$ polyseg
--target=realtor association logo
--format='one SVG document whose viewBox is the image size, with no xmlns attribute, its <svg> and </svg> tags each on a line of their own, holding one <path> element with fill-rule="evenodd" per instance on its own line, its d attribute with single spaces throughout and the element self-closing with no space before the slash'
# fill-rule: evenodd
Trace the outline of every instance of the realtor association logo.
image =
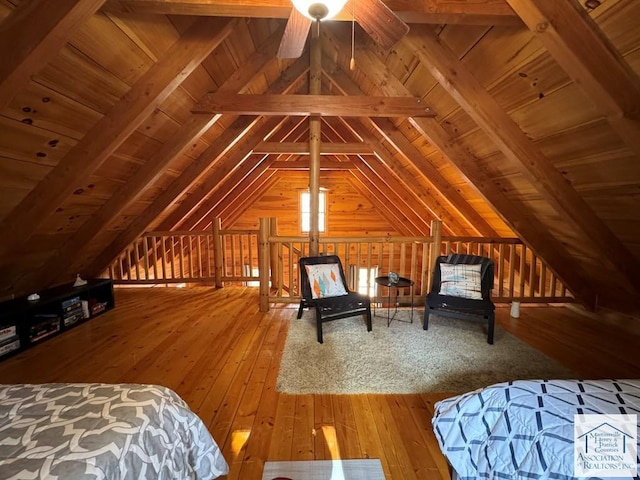
<svg viewBox="0 0 640 480">
<path fill-rule="evenodd" d="M 634 477 L 638 475 L 637 456 L 637 415 L 613 414 L 601 414 L 597 415 L 574 415 L 574 477 L 588 477 L 592 476 L 605 477 Z"/>
</svg>

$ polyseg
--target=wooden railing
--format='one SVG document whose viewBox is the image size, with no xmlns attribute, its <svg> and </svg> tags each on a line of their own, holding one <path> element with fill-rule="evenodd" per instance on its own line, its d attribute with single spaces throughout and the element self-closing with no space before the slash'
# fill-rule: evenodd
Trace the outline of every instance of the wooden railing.
<svg viewBox="0 0 640 480">
<path fill-rule="evenodd" d="M 130 245 L 109 267 L 109 273 L 115 284 L 174 284 L 178 283 L 193 284 L 212 284 L 221 288 L 225 282 L 256 282 L 260 279 L 257 271 L 258 263 L 258 230 L 221 230 L 218 223 L 212 231 L 202 232 L 182 231 L 166 232 L 151 232 L 142 236 Z"/>
<path fill-rule="evenodd" d="M 271 303 L 297 303 L 300 298 L 300 279 L 298 264 L 300 257 L 309 255 L 309 241 L 307 236 L 279 236 L 275 219 L 261 219 L 259 230 L 221 230 L 219 219 L 215 220 L 211 232 L 150 232 L 137 240 L 113 262 L 108 271 L 116 284 L 173 284 L 178 283 L 214 285 L 220 287 L 230 283 L 260 286 L 261 309 L 267 309 Z M 383 303 L 388 291 L 374 283 L 374 277 L 393 271 L 413 281 L 413 287 L 400 289 L 398 302 L 403 303 L 422 303 L 426 293 L 430 290 L 436 256 L 452 253 L 475 254 L 492 258 L 495 263 L 495 277 L 492 298 L 495 303 L 512 302 L 564 303 L 573 301 L 573 296 L 542 260 L 516 238 L 440 237 L 440 223 L 434 222 L 432 229 L 433 235 L 428 237 L 321 237 L 319 241 L 320 254 L 337 254 L 341 259 L 350 288 L 370 295 L 375 303 Z"/>
</svg>

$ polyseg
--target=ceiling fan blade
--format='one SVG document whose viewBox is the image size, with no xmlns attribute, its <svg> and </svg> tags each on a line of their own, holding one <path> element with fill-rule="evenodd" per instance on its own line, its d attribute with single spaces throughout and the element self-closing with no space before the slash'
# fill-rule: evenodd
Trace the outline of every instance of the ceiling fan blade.
<svg viewBox="0 0 640 480">
<path fill-rule="evenodd" d="M 277 58 L 296 58 L 300 57 L 304 49 L 312 21 L 301 13 L 296 8 L 292 8 L 277 54 Z"/>
<path fill-rule="evenodd" d="M 354 0 L 349 0 L 344 9 L 345 12 L 354 12 L 355 19 L 366 32 L 380 45 L 386 49 L 390 49 L 407 34 L 409 30 L 409 26 L 404 22 L 388 7 L 384 4 L 382 0 L 355 0 L 355 12 L 354 9 Z"/>
</svg>

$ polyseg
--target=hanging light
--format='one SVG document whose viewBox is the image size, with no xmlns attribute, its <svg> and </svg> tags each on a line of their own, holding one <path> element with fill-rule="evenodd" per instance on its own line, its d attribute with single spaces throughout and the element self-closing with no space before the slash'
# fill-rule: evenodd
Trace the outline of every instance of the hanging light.
<svg viewBox="0 0 640 480">
<path fill-rule="evenodd" d="M 342 10 L 347 0 L 325 0 L 321 1 L 307 0 L 292 0 L 294 7 L 305 16 L 313 20 L 326 20 L 332 18 Z"/>
</svg>

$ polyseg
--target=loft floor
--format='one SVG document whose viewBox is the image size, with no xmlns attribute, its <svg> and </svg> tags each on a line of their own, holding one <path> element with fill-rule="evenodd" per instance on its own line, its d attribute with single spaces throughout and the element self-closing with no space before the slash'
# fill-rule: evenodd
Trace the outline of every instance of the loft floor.
<svg viewBox="0 0 640 480">
<path fill-rule="evenodd" d="M 158 383 L 176 390 L 205 421 L 231 466 L 229 478 L 247 480 L 260 479 L 264 460 L 301 460 L 339 458 L 381 458 L 387 480 L 450 478 L 431 428 L 432 405 L 447 394 L 397 395 L 315 395 L 289 396 L 276 393 L 275 384 L 289 320 L 295 313 L 295 306 L 279 306 L 264 314 L 258 311 L 259 298 L 257 288 L 228 287 L 223 289 L 201 288 L 186 289 L 148 288 L 116 289 L 116 308 L 95 319 L 0 363 L 0 383 L 89 382 L 128 383 Z M 637 353 L 640 343 L 640 325 L 611 318 L 590 318 L 565 307 L 522 307 L 520 319 L 510 319 L 508 308 L 498 308 L 497 319 L 499 325 L 580 374 L 584 378 L 640 378 L 640 362 Z"/>
</svg>

